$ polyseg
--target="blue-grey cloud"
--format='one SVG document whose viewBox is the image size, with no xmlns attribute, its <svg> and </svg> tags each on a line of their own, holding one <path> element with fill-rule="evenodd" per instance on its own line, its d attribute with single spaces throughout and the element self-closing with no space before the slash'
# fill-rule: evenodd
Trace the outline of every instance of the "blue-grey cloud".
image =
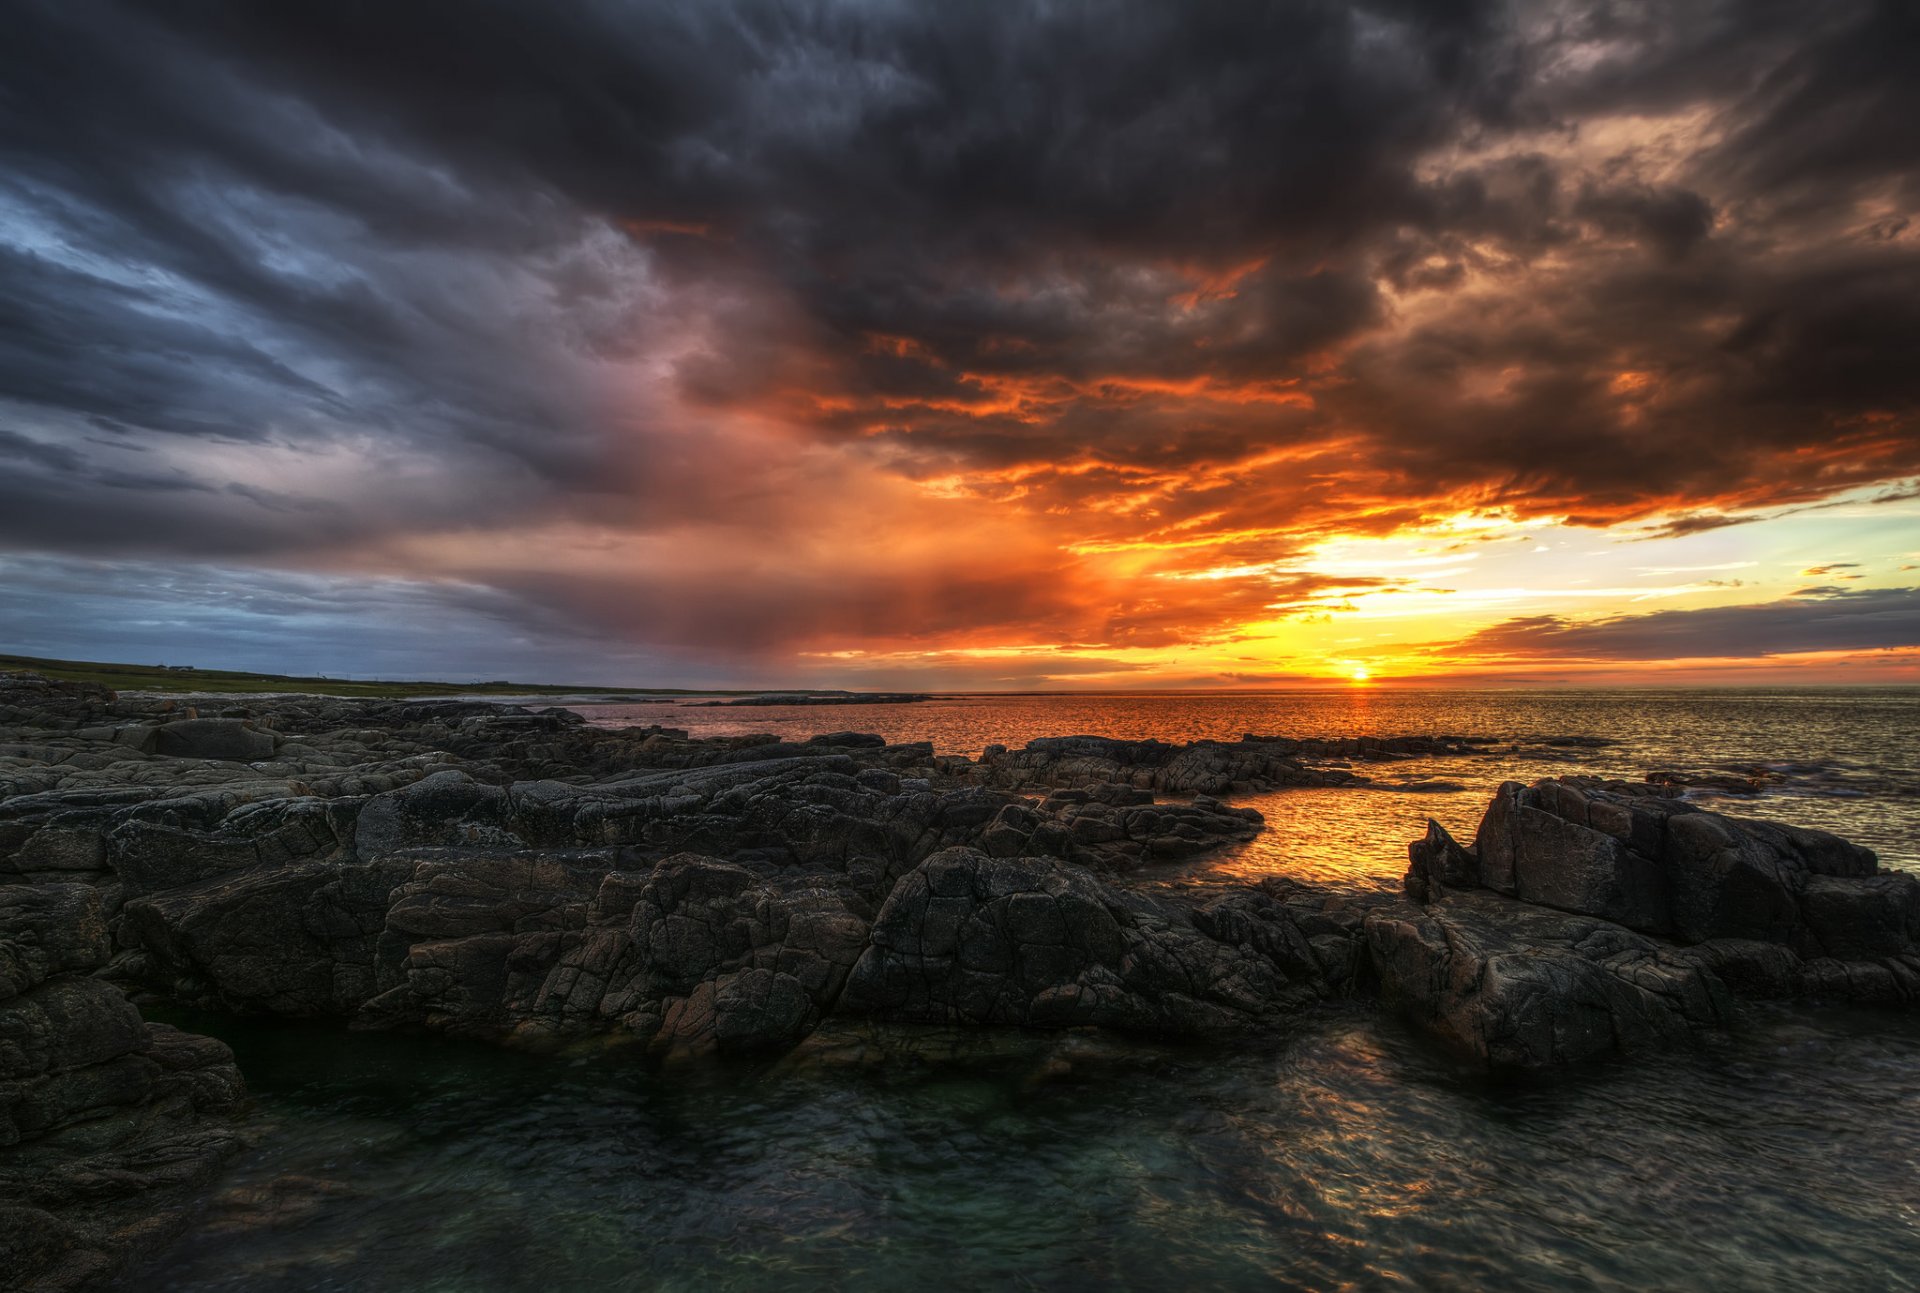
<svg viewBox="0 0 1920 1293">
<path fill-rule="evenodd" d="M 1791 597 L 1768 603 L 1687 610 L 1670 610 L 1577 623 L 1553 616 L 1517 617 L 1474 634 L 1460 644 L 1466 651 L 1527 658 L 1615 661 L 1751 657 L 1827 651 L 1851 652 L 1920 647 L 1920 588 L 1853 590 L 1825 585 L 1803 589 Z"/>
</svg>

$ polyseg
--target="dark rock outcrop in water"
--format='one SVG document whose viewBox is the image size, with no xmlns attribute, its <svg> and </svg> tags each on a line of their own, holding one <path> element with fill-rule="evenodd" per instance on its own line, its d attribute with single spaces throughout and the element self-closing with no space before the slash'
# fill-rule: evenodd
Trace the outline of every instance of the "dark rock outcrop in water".
<svg viewBox="0 0 1920 1293">
<path fill-rule="evenodd" d="M 845 731 L 793 742 L 762 735 L 695 740 L 676 728 L 597 729 L 567 711 L 461 701 L 404 702 L 293 697 L 198 707 L 0 675 L 0 1142 L 0 1256 L 52 1287 L 75 1287 L 118 1267 L 162 1222 L 238 1141 L 225 1119 L 243 1090 L 224 1046 L 144 1022 L 128 998 L 445 1034 L 537 1049 L 624 1044 L 652 1053 L 783 1050 L 835 1017 L 908 1025 L 1094 1028 L 1159 1037 L 1238 1039 L 1281 1033 L 1324 1000 L 1377 993 L 1482 1066 L 1537 1071 L 1678 1039 L 1732 1021 L 1740 998 L 1803 995 L 1910 1004 L 1920 993 L 1920 880 L 1879 872 L 1872 854 L 1829 835 L 1706 813 L 1657 786 L 1552 781 L 1501 788 L 1472 847 L 1434 827 L 1411 848 L 1408 896 L 1321 892 L 1297 883 L 1139 888 L 1132 873 L 1254 837 L 1262 818 L 1219 797 L 1253 790 L 1352 783 L 1353 771 L 1316 762 L 1471 753 L 1456 737 L 1165 743 L 1065 736 L 967 759 Z"/>
<path fill-rule="evenodd" d="M 918 703 L 933 700 L 933 695 L 920 693 L 828 693 L 803 692 L 799 693 L 767 693 L 754 696 L 699 702 L 687 702 L 687 707 L 765 707 Z"/>
<path fill-rule="evenodd" d="M 1881 871 L 1872 852 L 1825 832 L 1721 816 L 1639 784 L 1545 781 L 1501 786 L 1471 848 L 1456 843 L 1435 823 L 1412 847 L 1407 889 L 1423 910 L 1377 913 L 1366 922 L 1369 948 L 1386 995 L 1428 1029 L 1490 1068 L 1537 1069 L 1630 1051 L 1729 1020 L 1735 999 L 1800 997 L 1920 1005 L 1920 876 Z"/>
<path fill-rule="evenodd" d="M 1344 769 L 1313 766 L 1304 760 L 1338 758 L 1367 760 L 1467 752 L 1473 745 L 1455 737 L 1356 738 L 1328 742 L 1248 735 L 1236 742 L 1204 741 L 1176 745 L 1154 740 L 1134 741 L 1092 736 L 1038 738 L 1019 750 L 990 746 L 979 761 L 980 776 L 990 784 L 1017 787 L 1131 786 L 1165 794 L 1217 796 L 1271 790 L 1278 787 L 1344 785 L 1357 779 Z"/>
<path fill-rule="evenodd" d="M 841 1002 L 846 1011 L 921 1022 L 960 1021 L 1042 1027 L 1090 1025 L 1167 1035 L 1228 1036 L 1293 1013 L 1329 993 L 1328 975 L 1303 933 L 1271 898 L 1241 925 L 1225 920 L 1213 906 L 1193 913 L 1100 884 L 1085 871 L 1051 859 L 992 860 L 971 849 L 950 849 L 931 858 L 895 885 L 877 916 Z"/>
</svg>

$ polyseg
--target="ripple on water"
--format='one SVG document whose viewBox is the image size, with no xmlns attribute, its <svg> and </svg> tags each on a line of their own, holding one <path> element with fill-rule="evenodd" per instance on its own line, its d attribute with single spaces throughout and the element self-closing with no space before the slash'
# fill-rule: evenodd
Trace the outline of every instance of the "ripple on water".
<svg viewBox="0 0 1920 1293">
<path fill-rule="evenodd" d="M 165 1289 L 526 1289 L 996 1286 L 1478 1288 L 1893 1287 L 1907 1275 L 1920 1226 L 1913 1183 L 1920 1152 L 1920 1023 L 1895 1016 L 1782 1010 L 1758 1016 L 1740 1035 L 1552 1087 L 1496 1087 L 1463 1077 L 1385 1020 L 1333 1016 L 1283 1046 L 1230 1052 L 1013 1038 L 943 1062 L 712 1064 L 655 1072 L 610 1058 L 572 1067 L 436 1042 L 194 1020 L 234 1042 L 271 1127 L 198 1230 L 169 1252 L 148 1286 Z"/>
</svg>

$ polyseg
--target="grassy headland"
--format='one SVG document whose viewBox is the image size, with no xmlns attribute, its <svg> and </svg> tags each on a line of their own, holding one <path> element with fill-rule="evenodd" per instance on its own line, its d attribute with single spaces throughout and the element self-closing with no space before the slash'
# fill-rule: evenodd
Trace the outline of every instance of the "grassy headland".
<svg viewBox="0 0 1920 1293">
<path fill-rule="evenodd" d="M 251 672 L 65 660 L 0 654 L 0 670 L 30 671 L 57 680 L 97 683 L 119 691 L 198 693 L 306 693 L 348 697 L 387 697 L 485 695 L 706 695 L 723 693 L 691 689 L 613 687 L 588 685 L 524 684 L 502 681 L 455 683 L 439 681 L 370 680 L 275 675 Z"/>
</svg>

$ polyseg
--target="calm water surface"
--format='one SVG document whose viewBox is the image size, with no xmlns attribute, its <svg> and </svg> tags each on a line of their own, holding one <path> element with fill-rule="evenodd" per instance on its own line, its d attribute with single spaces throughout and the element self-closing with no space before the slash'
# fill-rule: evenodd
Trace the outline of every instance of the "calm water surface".
<svg viewBox="0 0 1920 1293">
<path fill-rule="evenodd" d="M 231 1041 L 261 1103 L 260 1144 L 223 1183 L 211 1211 L 140 1286 L 168 1290 L 494 1290 L 918 1288 L 1920 1289 L 1920 1019 L 1885 1013 L 1780 1009 L 1754 1015 L 1736 1034 L 1545 1087 L 1492 1087 L 1459 1074 L 1388 1019 L 1357 1011 L 1311 1022 L 1292 1040 L 1240 1051 L 1172 1049 L 1004 1034 L 895 1036 L 881 1063 L 846 1039 L 819 1039 L 779 1062 L 654 1067 L 618 1053 L 584 1060 L 533 1059 L 455 1043 L 176 1016 Z M 595 722 L 681 725 L 698 733 L 870 731 L 956 753 L 1073 732 L 1168 739 L 1449 733 L 1500 738 L 1490 754 L 1361 766 L 1377 787 L 1252 796 L 1270 828 L 1254 843 L 1168 882 L 1281 873 L 1352 885 L 1393 884 L 1427 815 L 1469 833 L 1498 781 L 1572 771 L 1639 778 L 1652 769 L 1770 768 L 1768 793 L 1714 807 L 1832 828 L 1874 846 L 1893 864 L 1920 868 L 1920 693 L 1909 691 L 1354 693 L 1257 696 L 965 697 L 917 705 L 728 710 L 659 705 L 594 708 Z M 1550 743 L 1567 734 L 1609 739 L 1598 749 Z"/>
</svg>

